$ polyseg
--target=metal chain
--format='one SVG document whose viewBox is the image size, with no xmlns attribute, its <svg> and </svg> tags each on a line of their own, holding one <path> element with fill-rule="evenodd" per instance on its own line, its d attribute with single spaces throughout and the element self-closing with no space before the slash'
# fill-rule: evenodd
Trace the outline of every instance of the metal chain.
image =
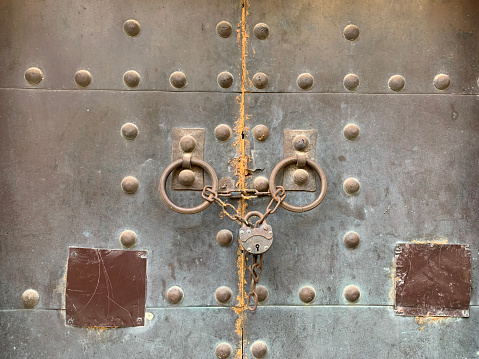
<svg viewBox="0 0 479 359">
<path fill-rule="evenodd" d="M 250 273 L 251 289 L 248 294 L 246 304 L 249 310 L 254 311 L 257 309 L 258 303 L 258 295 L 256 291 L 256 286 L 259 281 L 260 276 L 262 271 L 262 266 L 263 254 L 257 255 L 252 254 L 253 262 L 250 266 L 247 267 Z M 254 306 L 250 305 L 251 300 L 252 296 L 254 299 Z M 245 259 L 247 258 L 245 253 Z"/>
</svg>

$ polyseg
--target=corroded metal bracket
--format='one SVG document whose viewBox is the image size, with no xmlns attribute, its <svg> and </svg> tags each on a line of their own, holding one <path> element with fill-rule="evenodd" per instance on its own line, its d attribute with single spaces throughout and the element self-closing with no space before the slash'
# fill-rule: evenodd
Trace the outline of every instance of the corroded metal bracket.
<svg viewBox="0 0 479 359">
<path fill-rule="evenodd" d="M 284 130 L 283 155 L 284 158 L 295 156 L 299 154 L 304 154 L 307 159 L 314 160 L 316 154 L 317 130 Z M 283 176 L 283 186 L 286 190 L 293 191 L 308 191 L 312 192 L 316 191 L 316 175 L 314 170 L 308 167 L 300 168 L 296 165 L 289 165 L 284 169 Z"/>
<path fill-rule="evenodd" d="M 204 128 L 198 129 L 174 128 L 171 130 L 172 150 L 172 162 L 190 156 L 195 159 L 204 160 L 205 130 Z M 204 172 L 200 167 L 192 166 L 188 169 L 193 171 L 194 179 L 191 185 L 185 184 L 184 180 L 180 182 L 179 175 L 184 168 L 179 168 L 174 170 L 171 180 L 171 190 L 194 190 L 199 191 L 203 190 L 204 184 Z"/>
</svg>

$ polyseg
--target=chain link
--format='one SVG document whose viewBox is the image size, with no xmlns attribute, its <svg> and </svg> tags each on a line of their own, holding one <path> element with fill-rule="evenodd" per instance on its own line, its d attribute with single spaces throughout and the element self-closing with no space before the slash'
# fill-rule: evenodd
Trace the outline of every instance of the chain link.
<svg viewBox="0 0 479 359">
<path fill-rule="evenodd" d="M 254 311 L 257 309 L 258 303 L 258 295 L 256 291 L 256 286 L 259 281 L 260 276 L 262 271 L 262 266 L 263 254 L 257 255 L 252 254 L 253 262 L 250 266 L 247 267 L 250 273 L 251 289 L 248 294 L 246 304 L 249 310 Z M 254 298 L 254 305 L 250 306 L 251 298 Z M 246 254 L 245 257 L 246 259 Z"/>
</svg>

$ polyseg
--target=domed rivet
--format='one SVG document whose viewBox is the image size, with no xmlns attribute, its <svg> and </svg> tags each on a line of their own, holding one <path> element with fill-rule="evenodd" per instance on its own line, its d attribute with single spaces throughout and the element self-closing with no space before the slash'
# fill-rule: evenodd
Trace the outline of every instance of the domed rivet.
<svg viewBox="0 0 479 359">
<path fill-rule="evenodd" d="M 395 75 L 389 78 L 388 85 L 390 89 L 396 92 L 398 92 L 403 90 L 405 86 L 405 78 L 400 75 Z"/>
<path fill-rule="evenodd" d="M 184 73 L 179 71 L 178 71 L 171 73 L 169 80 L 171 85 L 176 88 L 181 88 L 185 87 L 187 83 L 187 79 Z"/>
<path fill-rule="evenodd" d="M 218 232 L 216 236 L 216 240 L 219 245 L 225 247 L 229 246 L 232 243 L 233 239 L 233 235 L 231 231 L 226 229 L 223 229 Z"/>
<path fill-rule="evenodd" d="M 360 292 L 359 288 L 353 285 L 350 285 L 346 287 L 344 291 L 344 296 L 346 300 L 353 303 L 358 301 L 360 297 Z"/>
<path fill-rule="evenodd" d="M 185 152 L 192 152 L 196 147 L 196 140 L 191 135 L 187 135 L 182 137 L 181 137 L 179 142 L 181 149 Z"/>
<path fill-rule="evenodd" d="M 140 77 L 139 73 L 133 70 L 126 71 L 123 77 L 124 83 L 129 87 L 135 87 L 139 85 L 140 81 Z"/>
<path fill-rule="evenodd" d="M 299 75 L 297 79 L 297 86 L 303 90 L 309 90 L 313 87 L 314 81 L 314 79 L 312 75 L 308 73 L 303 73 Z"/>
<path fill-rule="evenodd" d="M 254 357 L 260 359 L 265 357 L 267 353 L 268 352 L 266 343 L 262 341 L 256 341 L 252 344 L 251 351 Z"/>
<path fill-rule="evenodd" d="M 253 30 L 255 37 L 261 40 L 262 40 L 266 39 L 269 35 L 269 28 L 267 24 L 263 23 L 259 23 L 257 24 L 256 24 Z"/>
<path fill-rule="evenodd" d="M 257 285 L 256 288 L 256 292 L 258 296 L 258 302 L 263 303 L 261 302 L 265 302 L 268 298 L 269 296 L 269 292 L 268 290 L 265 286 L 261 285 Z"/>
<path fill-rule="evenodd" d="M 355 140 L 359 135 L 359 128 L 357 125 L 353 124 L 349 124 L 344 127 L 343 132 L 345 138 L 351 141 Z"/>
<path fill-rule="evenodd" d="M 193 171 L 189 169 L 182 169 L 178 175 L 178 180 L 181 185 L 186 186 L 190 186 L 194 183 L 195 179 L 195 175 Z"/>
<path fill-rule="evenodd" d="M 269 188 L 269 181 L 266 177 L 262 176 L 259 176 L 254 179 L 253 185 L 254 189 L 260 192 L 267 192 Z"/>
<path fill-rule="evenodd" d="M 26 308 L 32 308 L 36 306 L 38 304 L 39 300 L 39 295 L 37 291 L 32 289 L 28 289 L 23 292 L 22 296 L 22 300 L 23 304 Z"/>
<path fill-rule="evenodd" d="M 253 77 L 252 81 L 254 86 L 258 89 L 263 89 L 267 87 L 268 83 L 268 79 L 267 75 L 261 72 L 257 72 Z"/>
<path fill-rule="evenodd" d="M 127 193 L 130 194 L 134 193 L 138 190 L 139 186 L 139 182 L 138 181 L 135 177 L 131 176 L 127 176 L 122 180 L 121 185 L 122 189 Z"/>
<path fill-rule="evenodd" d="M 350 73 L 345 76 L 343 80 L 343 84 L 346 89 L 350 91 L 356 91 L 359 87 L 360 83 L 359 78 L 356 74 L 352 74 Z"/>
<path fill-rule="evenodd" d="M 125 123 L 121 128 L 121 134 L 124 139 L 128 140 L 132 140 L 136 138 L 138 134 L 138 128 L 135 124 L 131 123 Z"/>
<path fill-rule="evenodd" d="M 308 137 L 304 135 L 296 135 L 293 140 L 293 144 L 294 148 L 298 151 L 306 151 L 308 148 L 310 144 L 310 141 Z"/>
<path fill-rule="evenodd" d="M 358 39 L 359 35 L 359 29 L 356 25 L 350 24 L 345 27 L 343 31 L 343 35 L 347 40 L 354 41 Z"/>
<path fill-rule="evenodd" d="M 75 81 L 78 85 L 82 87 L 86 87 L 91 83 L 92 79 L 92 77 L 89 71 L 85 70 L 80 70 L 76 72 L 74 77 Z"/>
<path fill-rule="evenodd" d="M 228 88 L 232 86 L 234 79 L 233 80 L 233 76 L 231 73 L 224 71 L 226 72 L 221 72 L 217 77 L 217 81 L 218 85 L 222 88 Z"/>
<path fill-rule="evenodd" d="M 216 27 L 216 31 L 217 35 L 223 38 L 228 38 L 232 33 L 232 26 L 229 22 L 225 21 L 222 21 L 218 23 Z"/>
<path fill-rule="evenodd" d="M 223 286 L 216 289 L 215 296 L 216 300 L 221 303 L 224 304 L 230 301 L 231 297 L 232 297 L 232 293 L 231 289 L 225 286 Z"/>
<path fill-rule="evenodd" d="M 450 79 L 448 75 L 444 74 L 440 74 L 436 75 L 433 82 L 434 82 L 434 86 L 439 90 L 445 90 L 449 87 L 450 83 Z"/>
<path fill-rule="evenodd" d="M 137 237 L 136 233 L 130 230 L 126 230 L 120 234 L 120 241 L 122 245 L 128 248 L 133 247 L 136 243 Z"/>
<path fill-rule="evenodd" d="M 225 342 L 218 344 L 215 349 L 215 353 L 218 359 L 227 359 L 231 356 L 232 352 L 232 348 L 231 345 Z"/>
<path fill-rule="evenodd" d="M 259 141 L 263 141 L 267 139 L 269 135 L 269 131 L 267 127 L 264 125 L 258 125 L 253 128 L 253 135 L 255 139 Z"/>
<path fill-rule="evenodd" d="M 307 171 L 303 169 L 296 169 L 293 173 L 293 179 L 296 184 L 301 185 L 306 184 L 309 178 L 309 175 Z"/>
<path fill-rule="evenodd" d="M 358 245 L 360 241 L 360 237 L 359 236 L 356 232 L 352 231 L 350 231 L 346 233 L 344 237 L 344 242 L 348 248 L 356 248 Z"/>
<path fill-rule="evenodd" d="M 123 26 L 123 27 L 125 34 L 132 37 L 138 35 L 138 34 L 140 31 L 140 26 L 139 22 L 133 19 L 130 19 L 126 21 L 125 22 Z"/>
<path fill-rule="evenodd" d="M 351 194 L 355 194 L 359 191 L 360 187 L 360 184 L 358 180 L 354 178 L 349 178 L 345 180 L 343 186 L 346 193 Z"/>
<path fill-rule="evenodd" d="M 306 303 L 310 303 L 315 299 L 316 293 L 313 287 L 309 286 L 305 286 L 301 288 L 299 292 L 299 297 L 302 302 Z"/>
<path fill-rule="evenodd" d="M 33 85 L 35 85 L 41 82 L 43 78 L 43 74 L 41 70 L 39 68 L 35 67 L 31 67 L 26 70 L 25 75 L 24 75 L 27 82 Z"/>
<path fill-rule="evenodd" d="M 221 141 L 225 141 L 229 139 L 231 137 L 232 131 L 230 127 L 228 125 L 224 124 L 220 124 L 215 128 L 214 133 L 216 138 Z"/>
<path fill-rule="evenodd" d="M 177 304 L 181 302 L 184 296 L 184 293 L 182 289 L 178 286 L 174 286 L 170 288 L 169 288 L 167 292 L 167 300 L 172 304 Z"/>
</svg>

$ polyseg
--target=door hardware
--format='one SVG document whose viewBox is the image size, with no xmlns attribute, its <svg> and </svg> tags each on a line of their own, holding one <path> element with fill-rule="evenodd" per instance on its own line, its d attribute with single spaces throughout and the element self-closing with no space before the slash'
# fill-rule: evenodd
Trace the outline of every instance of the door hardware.
<svg viewBox="0 0 479 359">
<path fill-rule="evenodd" d="M 310 139 L 303 134 L 296 134 L 292 144 L 297 151 L 295 155 L 284 159 L 275 166 L 269 178 L 269 191 L 261 192 L 255 189 L 237 190 L 225 184 L 219 187 L 219 181 L 213 168 L 202 159 L 194 158 L 188 151 L 184 151 L 182 158 L 173 161 L 163 172 L 160 179 L 159 191 L 162 199 L 172 210 L 184 214 L 192 214 L 200 212 L 207 208 L 214 202 L 220 206 L 222 213 L 232 220 L 237 222 L 241 225 L 238 240 L 244 256 L 252 255 L 252 264 L 247 267 L 250 273 L 251 287 L 246 303 L 249 310 L 256 310 L 258 303 L 258 296 L 256 288 L 262 269 L 262 261 L 264 253 L 270 249 L 273 242 L 273 231 L 271 226 L 266 223 L 267 217 L 271 214 L 275 213 L 280 206 L 289 211 L 301 213 L 312 210 L 320 204 L 326 195 L 327 185 L 326 177 L 320 166 L 308 156 L 307 151 L 311 145 Z M 195 207 L 182 207 L 174 204 L 168 195 L 166 187 L 168 178 L 173 171 L 178 170 L 185 171 L 190 170 L 194 165 L 207 172 L 213 184 L 204 186 L 202 190 L 203 203 Z M 276 185 L 276 179 L 279 172 L 287 167 L 293 165 L 297 167 L 296 172 L 300 170 L 307 174 L 306 169 L 318 175 L 321 183 L 321 189 L 315 200 L 305 206 L 296 206 L 285 202 L 286 192 L 285 187 Z M 230 203 L 223 201 L 220 197 L 228 197 L 232 199 L 252 199 L 260 196 L 270 196 L 271 199 L 264 213 L 257 211 L 250 211 L 243 217 L 237 208 Z M 192 138 L 183 138 L 183 149 L 194 148 Z M 253 224 L 249 221 L 252 216 L 260 218 Z M 250 303 L 252 298 L 254 302 L 252 306 Z M 227 182 L 223 177 L 222 182 Z"/>
</svg>

